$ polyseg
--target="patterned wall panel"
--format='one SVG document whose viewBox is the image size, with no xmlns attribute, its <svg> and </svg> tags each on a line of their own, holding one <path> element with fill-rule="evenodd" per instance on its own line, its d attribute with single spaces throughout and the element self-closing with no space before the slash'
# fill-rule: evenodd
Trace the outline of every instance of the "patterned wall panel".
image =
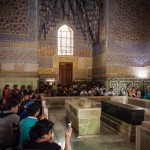
<svg viewBox="0 0 150 150">
<path fill-rule="evenodd" d="M 0 10 L 0 19 L 2 20 L 0 23 L 0 40 L 5 41 L 5 40 L 20 41 L 28 41 L 30 42 L 37 41 L 38 30 L 37 27 L 37 13 L 38 15 L 37 7 L 38 1 L 36 0 L 1 0 L 0 2 L 0 6 L 2 6 Z"/>
<path fill-rule="evenodd" d="M 53 63 L 55 64 L 53 64 L 55 68 L 59 68 L 59 62 L 73 62 L 73 68 L 76 69 L 78 68 L 78 57 L 74 57 L 68 56 L 69 57 L 65 56 L 67 57 L 61 56 L 63 57 L 59 56 L 61 57 L 57 56 L 59 57 L 55 56 L 54 55 Z"/>
<path fill-rule="evenodd" d="M 149 8 L 150 10 L 150 1 L 148 0 L 113 0 L 113 40 L 123 41 L 138 42 L 143 42 L 148 41 L 150 40 L 149 27 L 150 21 L 149 17 L 150 13 Z"/>
<path fill-rule="evenodd" d="M 1 19 L 0 28 L 0 33 L 18 34 L 27 34 L 28 32 L 28 1 L 26 0 L 1 0 L 0 3 L 1 8 L 0 11 L 0 21 Z"/>
<path fill-rule="evenodd" d="M 54 72 L 57 71 L 53 68 L 39 68 L 38 71 L 39 74 L 47 74 L 51 75 L 52 73 L 52 75 L 56 73 Z"/>
<path fill-rule="evenodd" d="M 87 40 L 85 40 L 83 35 L 81 31 L 82 30 L 77 29 L 66 19 L 65 18 L 62 22 L 61 18 L 59 22 L 56 26 L 57 27 L 50 27 L 46 37 L 46 39 L 40 37 L 38 45 L 38 55 L 43 56 L 53 56 L 58 54 L 57 49 L 58 51 L 58 47 L 57 43 L 58 39 L 57 38 L 58 30 L 61 26 L 65 24 L 69 26 L 69 27 L 73 29 L 73 54 L 74 56 L 85 57 L 92 57 L 92 44 Z"/>
<path fill-rule="evenodd" d="M 134 87 L 138 88 L 143 89 L 143 81 L 142 80 L 140 81 L 134 81 Z"/>
<path fill-rule="evenodd" d="M 118 81 L 110 81 L 108 87 L 107 88 L 109 91 L 109 88 L 113 88 L 116 95 L 118 95 Z"/>
<path fill-rule="evenodd" d="M 144 83 L 144 89 L 145 89 L 150 86 L 150 80 L 145 80 Z"/>
<path fill-rule="evenodd" d="M 6 46 L 8 48 L 6 49 L 20 48 L 37 48 L 38 47 L 38 43 L 36 42 L 27 42 L 23 41 L 25 42 L 19 41 L 0 41 L 0 49 L 3 50 L 4 48 L 4 51 Z"/>
<path fill-rule="evenodd" d="M 114 53 L 110 52 L 111 53 L 107 54 L 107 64 L 112 65 L 121 65 L 130 66 L 128 65 L 136 67 L 137 66 L 142 66 L 148 62 L 150 61 L 150 54 L 132 54 L 131 56 L 131 53 L 116 53 L 118 52 Z"/>
<path fill-rule="evenodd" d="M 48 40 L 46 41 L 41 41 L 43 40 L 39 41 L 38 46 L 38 55 L 43 56 L 53 56 L 54 54 L 54 46 L 56 45 L 52 44 L 52 42 L 53 40 L 46 39 Z"/>
<path fill-rule="evenodd" d="M 0 62 L 3 63 L 30 63 L 37 64 L 37 51 L 36 49 L 24 48 L 20 49 L 16 48 L 12 49 L 3 49 L 1 50 L 0 48 Z"/>
<path fill-rule="evenodd" d="M 120 89 L 124 86 L 129 84 L 137 88 L 141 88 L 139 89 L 143 90 L 143 88 L 146 89 L 146 87 L 150 86 L 150 80 L 138 79 L 127 79 L 123 78 L 125 79 L 121 78 L 123 79 L 107 79 L 106 82 L 106 86 L 107 90 L 111 87 L 113 87 L 116 94 L 119 95 L 120 91 Z"/>
<path fill-rule="evenodd" d="M 53 66 L 53 57 L 49 56 L 38 56 L 38 60 L 39 66 L 37 67 L 42 68 L 52 68 Z"/>
<path fill-rule="evenodd" d="M 105 5 L 104 0 L 101 0 L 100 5 L 100 40 L 104 39 L 105 37 L 105 29 L 104 22 L 105 24 L 104 20 L 105 8 L 105 7 L 104 3 Z"/>
<path fill-rule="evenodd" d="M 120 80 L 119 84 L 119 88 L 123 87 L 124 86 L 129 84 L 133 85 L 133 80 L 127 79 L 123 79 L 125 80 Z"/>
<path fill-rule="evenodd" d="M 107 66 L 107 71 L 106 73 L 108 78 L 141 78 L 139 79 L 143 78 L 148 79 L 150 76 L 150 69 L 146 67 L 140 67 L 124 66 L 109 66 L 111 65 Z"/>
</svg>

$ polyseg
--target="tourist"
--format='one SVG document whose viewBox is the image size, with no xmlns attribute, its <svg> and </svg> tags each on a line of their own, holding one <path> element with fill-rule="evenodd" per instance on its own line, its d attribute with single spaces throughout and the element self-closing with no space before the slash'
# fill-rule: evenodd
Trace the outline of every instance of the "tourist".
<svg viewBox="0 0 150 150">
<path fill-rule="evenodd" d="M 6 99 L 5 98 L 1 98 L 0 101 L 0 111 L 6 111 Z"/>
<path fill-rule="evenodd" d="M 110 88 L 107 94 L 109 95 L 107 96 L 114 96 L 115 94 L 114 89 L 112 88 Z"/>
<path fill-rule="evenodd" d="M 84 87 L 80 93 L 80 96 L 88 96 L 88 94 L 85 88 Z"/>
<path fill-rule="evenodd" d="M 50 121 L 46 120 L 48 119 L 45 119 L 41 120 L 37 122 L 36 123 L 31 129 L 29 134 L 30 136 L 30 141 L 27 141 L 24 143 L 23 150 L 30 149 L 34 149 L 51 150 L 62 150 L 61 146 L 60 146 L 52 140 L 54 130 L 53 129 L 54 124 Z M 70 128 L 69 130 L 68 128 L 65 134 L 65 146 L 64 150 L 70 150 L 70 138 L 72 133 L 72 129 Z"/>
<path fill-rule="evenodd" d="M 6 100 L 7 102 L 10 97 L 11 95 L 10 85 L 7 84 L 4 88 L 3 92 L 3 96 Z"/>
<path fill-rule="evenodd" d="M 18 110 L 19 103 L 15 100 L 10 99 L 7 104 L 7 111 L 0 111 L 0 130 L 1 128 L 0 133 L 0 146 L 1 148 L 12 147 L 17 146 L 18 142 L 18 136 L 17 136 L 19 132 L 18 133 L 19 128 L 17 127 L 19 127 L 20 119 L 18 115 L 16 114 Z"/>
<path fill-rule="evenodd" d="M 101 85 L 100 89 L 99 87 L 99 92 L 100 96 L 104 96 L 103 91 L 104 89 L 105 91 L 104 85 Z"/>
<path fill-rule="evenodd" d="M 106 90 L 104 89 L 101 94 L 101 96 L 108 96 L 108 94 Z"/>
<path fill-rule="evenodd" d="M 150 99 L 150 88 L 149 86 L 145 92 L 145 94 L 143 98 L 144 99 Z"/>
<path fill-rule="evenodd" d="M 96 93 L 93 87 L 92 86 L 88 92 L 88 95 L 91 96 L 95 96 L 96 94 Z"/>
<path fill-rule="evenodd" d="M 31 95 L 34 91 L 33 90 L 33 86 L 32 85 L 28 85 L 26 92 L 25 90 L 26 94 Z"/>
<path fill-rule="evenodd" d="M 123 96 L 127 96 L 128 94 L 127 90 L 127 86 L 125 85 L 124 84 L 120 90 L 120 94 L 118 95 Z"/>
<path fill-rule="evenodd" d="M 22 148 L 24 141 L 31 139 L 29 137 L 29 132 L 32 126 L 34 126 L 34 124 L 38 121 L 37 116 L 39 115 L 40 109 L 40 105 L 39 105 L 35 103 L 34 103 L 32 104 L 31 104 L 27 111 L 28 111 L 28 117 L 27 117 L 21 121 L 20 126 L 20 145 L 19 143 L 20 148 Z"/>
<path fill-rule="evenodd" d="M 23 85 L 21 88 L 20 92 L 19 93 L 20 97 L 22 97 L 27 93 L 26 88 L 27 87 Z"/>
<path fill-rule="evenodd" d="M 41 95 L 38 88 L 37 90 L 36 88 L 35 92 L 34 97 L 35 95 L 35 99 L 41 99 Z"/>
<path fill-rule="evenodd" d="M 141 90 L 139 89 L 137 89 L 136 94 L 137 99 L 138 98 L 142 98 L 141 94 Z"/>
<path fill-rule="evenodd" d="M 16 83 L 13 87 L 13 89 L 11 93 L 11 96 L 13 99 L 20 100 L 21 95 L 20 97 L 19 92 L 18 85 Z"/>
</svg>

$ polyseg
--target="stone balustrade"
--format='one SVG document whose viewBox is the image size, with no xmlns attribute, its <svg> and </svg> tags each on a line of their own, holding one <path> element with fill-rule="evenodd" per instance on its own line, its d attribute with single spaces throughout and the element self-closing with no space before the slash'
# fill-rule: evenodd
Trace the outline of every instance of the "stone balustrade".
<svg viewBox="0 0 150 150">
<path fill-rule="evenodd" d="M 79 96 L 75 97 L 71 96 L 64 96 L 60 97 L 42 97 L 42 100 L 46 101 L 46 106 L 50 108 L 64 108 L 65 104 L 65 100 L 79 99 L 81 97 Z M 124 104 L 128 102 L 128 100 L 127 96 L 88 96 L 85 98 L 87 98 L 93 101 L 100 102 L 103 100 L 104 101 L 111 101 L 109 100 L 116 101 L 121 103 L 125 103 Z"/>
<path fill-rule="evenodd" d="M 134 105 L 137 106 L 144 108 L 145 108 L 145 120 L 150 120 L 150 100 L 141 99 L 130 97 L 128 97 L 128 104 Z"/>
<path fill-rule="evenodd" d="M 137 126 L 136 129 L 136 150 L 150 150 L 150 142 L 149 144 L 150 140 L 150 121 L 143 121 L 141 126 Z"/>
</svg>

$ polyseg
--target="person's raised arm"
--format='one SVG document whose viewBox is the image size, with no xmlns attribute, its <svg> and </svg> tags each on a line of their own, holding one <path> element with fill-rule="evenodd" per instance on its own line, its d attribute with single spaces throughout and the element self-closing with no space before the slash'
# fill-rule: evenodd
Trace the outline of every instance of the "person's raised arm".
<svg viewBox="0 0 150 150">
<path fill-rule="evenodd" d="M 65 137 L 65 146 L 64 150 L 70 150 L 70 140 L 72 132 L 72 128 L 70 128 L 66 130 Z"/>
</svg>

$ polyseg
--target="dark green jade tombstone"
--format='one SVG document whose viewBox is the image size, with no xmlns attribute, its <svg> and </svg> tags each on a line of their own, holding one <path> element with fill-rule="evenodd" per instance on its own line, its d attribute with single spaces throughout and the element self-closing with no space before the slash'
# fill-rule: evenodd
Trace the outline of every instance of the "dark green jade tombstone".
<svg viewBox="0 0 150 150">
<path fill-rule="evenodd" d="M 135 141 L 135 137 L 136 131 L 135 133 L 136 127 L 136 125 L 141 125 L 142 121 L 144 121 L 144 117 L 145 109 L 140 107 L 135 106 L 127 104 L 123 104 L 118 102 L 112 101 L 101 101 L 102 105 L 101 110 L 102 110 L 101 121 L 106 125 L 112 129 L 119 132 L 116 132 L 122 135 L 128 139 L 133 142 Z"/>
</svg>

